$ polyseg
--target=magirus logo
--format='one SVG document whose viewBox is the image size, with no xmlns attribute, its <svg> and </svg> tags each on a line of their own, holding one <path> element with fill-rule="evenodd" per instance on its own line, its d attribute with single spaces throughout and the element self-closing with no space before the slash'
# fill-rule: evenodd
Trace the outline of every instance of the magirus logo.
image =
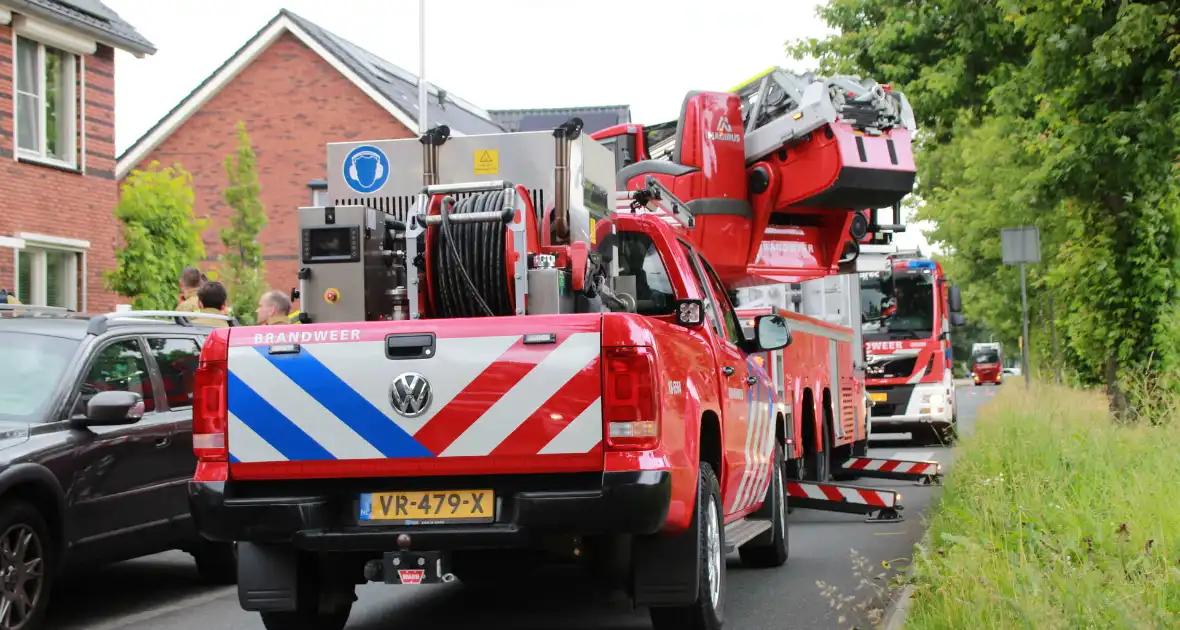
<svg viewBox="0 0 1180 630">
<path fill-rule="evenodd" d="M 711 131 L 706 133 L 706 137 L 712 141 L 731 142 L 740 143 L 741 139 L 740 134 L 734 132 L 727 118 L 724 117 L 719 119 L 716 131 Z"/>
</svg>

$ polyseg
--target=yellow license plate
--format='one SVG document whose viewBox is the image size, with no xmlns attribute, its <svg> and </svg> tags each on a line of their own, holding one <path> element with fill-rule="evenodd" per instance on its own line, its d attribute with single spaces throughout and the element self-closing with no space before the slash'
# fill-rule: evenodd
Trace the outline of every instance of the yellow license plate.
<svg viewBox="0 0 1180 630">
<path fill-rule="evenodd" d="M 361 495 L 359 509 L 359 520 L 364 521 L 389 521 L 419 524 L 434 524 L 452 521 L 475 522 L 492 522 L 494 515 L 494 492 L 490 490 L 458 490 L 448 491 L 382 492 Z"/>
<path fill-rule="evenodd" d="M 882 392 L 870 392 L 870 400 L 877 402 L 887 402 L 888 398 L 887 394 Z"/>
</svg>

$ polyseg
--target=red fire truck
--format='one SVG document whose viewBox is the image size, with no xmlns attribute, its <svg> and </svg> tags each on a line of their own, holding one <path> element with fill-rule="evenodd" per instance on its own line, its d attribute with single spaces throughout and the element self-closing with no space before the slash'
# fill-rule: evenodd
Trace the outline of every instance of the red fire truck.
<svg viewBox="0 0 1180 630">
<path fill-rule="evenodd" d="M 909 130 L 886 117 L 894 101 L 875 90 L 829 98 L 841 80 L 807 81 L 778 70 L 764 75 L 754 93 L 692 92 L 686 97 L 674 132 L 679 146 L 672 160 L 641 160 L 617 170 L 609 150 L 584 135 L 576 118 L 549 132 L 452 137 L 444 125 L 413 139 L 328 145 L 330 206 L 300 208 L 302 325 L 224 328 L 211 335 L 202 352 L 194 403 L 194 447 L 199 463 L 189 490 L 194 520 L 209 539 L 238 542 L 238 600 L 270 629 L 342 629 L 359 585 L 370 581 L 408 585 L 450 581 L 501 581 L 543 560 L 581 562 L 650 610 L 656 630 L 722 628 L 726 551 L 737 550 L 748 565 L 774 567 L 787 560 L 787 505 L 897 514 L 896 492 L 786 481 L 788 434 L 778 388 L 755 356 L 800 344 L 789 360 L 824 362 L 822 333 L 844 333 L 808 318 L 769 313 L 754 317 L 751 338 L 746 340 L 728 289 L 808 275 L 822 278 L 855 259 L 858 208 L 895 202 L 910 191 L 914 176 Z M 780 268 L 759 260 L 767 239 L 811 258 Z M 839 397 L 836 373 L 825 387 L 828 397 Z M 811 400 L 825 402 L 817 381 Z M 624 206 L 612 210 L 611 190 Z"/>
<path fill-rule="evenodd" d="M 993 342 L 972 344 L 972 373 L 974 385 L 978 386 L 987 383 L 998 385 L 1002 384 L 1003 378 L 1003 365 L 1002 344 Z"/>
<path fill-rule="evenodd" d="M 914 251 L 888 254 L 876 261 L 869 254 L 858 260 L 861 272 L 861 321 L 866 350 L 866 383 L 872 403 L 871 418 L 874 433 L 908 432 L 917 435 L 933 431 L 939 439 L 953 437 L 957 417 L 952 365 L 951 328 L 963 322 L 959 289 L 951 285 L 939 263 Z"/>
</svg>

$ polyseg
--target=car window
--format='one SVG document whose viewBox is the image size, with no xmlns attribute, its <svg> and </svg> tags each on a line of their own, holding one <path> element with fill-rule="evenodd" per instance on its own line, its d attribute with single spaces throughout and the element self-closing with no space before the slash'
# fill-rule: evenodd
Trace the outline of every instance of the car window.
<svg viewBox="0 0 1180 630">
<path fill-rule="evenodd" d="M 94 357 L 79 388 L 80 395 L 74 409 L 74 414 L 84 414 L 88 400 L 101 391 L 124 391 L 138 393 L 143 396 L 146 412 L 154 411 L 155 407 L 150 376 L 138 340 L 128 339 L 108 344 Z"/>
<path fill-rule="evenodd" d="M 741 346 L 743 339 L 739 321 L 729 301 L 727 291 L 706 259 L 697 256 L 704 268 L 715 299 L 726 328 L 725 335 L 734 345 Z"/>
<path fill-rule="evenodd" d="M 55 390 L 62 380 L 73 359 L 79 344 L 77 340 L 44 335 L 8 332 L 0 332 L 0 379 L 0 421 L 31 422 L 40 422 L 44 421 Z"/>
<path fill-rule="evenodd" d="M 611 255 L 611 244 L 617 244 L 619 277 L 616 281 L 622 292 L 631 293 L 629 285 L 633 282 L 638 314 L 650 316 L 672 315 L 675 311 L 675 296 L 666 267 L 652 239 L 642 232 L 619 232 L 602 239 L 597 248 L 598 253 L 608 257 Z"/>
<path fill-rule="evenodd" d="M 724 335 L 719 318 L 719 312 L 714 304 L 709 291 L 706 288 L 708 283 L 703 276 L 700 267 L 695 258 L 695 254 L 689 245 L 682 240 L 680 243 L 693 271 L 693 276 L 696 280 L 698 285 L 698 290 L 702 298 L 705 313 L 715 333 L 719 335 Z"/>
<path fill-rule="evenodd" d="M 159 368 L 169 409 L 173 410 L 192 406 L 194 377 L 199 361 L 200 347 L 194 338 L 151 338 L 147 340 L 149 350 Z"/>
</svg>

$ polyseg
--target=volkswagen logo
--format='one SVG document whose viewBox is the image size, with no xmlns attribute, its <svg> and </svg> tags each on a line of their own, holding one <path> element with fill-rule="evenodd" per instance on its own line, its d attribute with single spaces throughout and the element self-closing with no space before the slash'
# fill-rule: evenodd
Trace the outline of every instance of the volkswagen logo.
<svg viewBox="0 0 1180 630">
<path fill-rule="evenodd" d="M 392 407 L 400 414 L 409 418 L 418 417 L 425 413 L 431 405 L 433 396 L 431 386 L 423 375 L 416 373 L 403 373 L 394 379 L 390 387 L 389 396 Z"/>
</svg>

